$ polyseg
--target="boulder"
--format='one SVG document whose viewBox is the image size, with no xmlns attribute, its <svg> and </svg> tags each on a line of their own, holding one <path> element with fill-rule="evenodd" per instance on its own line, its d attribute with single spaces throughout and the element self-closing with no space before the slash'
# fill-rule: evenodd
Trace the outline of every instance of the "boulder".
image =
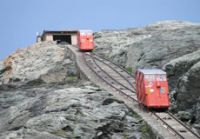
<svg viewBox="0 0 200 139">
<path fill-rule="evenodd" d="M 192 118 L 191 113 L 184 111 L 180 111 L 177 113 L 177 117 L 183 121 L 188 121 Z"/>
<path fill-rule="evenodd" d="M 167 73 L 168 76 L 170 80 L 169 80 L 171 88 L 172 87 L 176 87 L 179 80 L 176 79 L 178 79 L 183 76 L 191 69 L 191 67 L 200 61 L 200 50 L 198 50 L 189 54 L 187 54 L 172 60 L 168 63 L 163 66 L 163 68 Z"/>
<path fill-rule="evenodd" d="M 177 105 L 180 110 L 185 110 L 190 109 L 194 110 L 191 112 L 196 114 L 194 115 L 199 123 L 200 121 L 200 117 L 198 113 L 199 109 L 200 98 L 199 93 L 200 83 L 199 85 L 200 77 L 200 62 L 197 62 L 197 63 L 193 65 L 189 71 L 182 77 L 180 79 L 178 82 L 177 89 L 176 88 L 177 94 Z"/>
<path fill-rule="evenodd" d="M 199 86 L 200 76 L 199 77 L 200 70 L 200 50 L 191 53 L 172 60 L 163 67 L 167 71 L 169 79 L 169 83 L 172 89 L 174 89 L 173 100 L 174 98 L 176 102 L 175 105 L 176 105 L 174 109 L 182 111 L 188 111 L 193 116 L 190 116 L 190 120 L 198 122 L 200 121 L 200 118 L 198 113 L 199 109 L 198 105 L 200 101 L 199 95 L 199 91 L 200 85 Z M 182 118 L 180 119 L 184 119 L 186 118 Z"/>
</svg>

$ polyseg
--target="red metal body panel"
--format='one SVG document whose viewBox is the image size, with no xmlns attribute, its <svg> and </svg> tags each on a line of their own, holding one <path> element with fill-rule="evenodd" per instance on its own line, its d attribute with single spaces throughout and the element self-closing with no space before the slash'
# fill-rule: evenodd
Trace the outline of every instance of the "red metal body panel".
<svg viewBox="0 0 200 139">
<path fill-rule="evenodd" d="M 78 30 L 78 34 L 77 36 L 79 49 L 82 51 L 92 51 L 94 48 L 93 36 L 93 32 L 90 30 L 80 30 L 79 32 Z"/>
<path fill-rule="evenodd" d="M 136 71 L 136 91 L 139 102 L 148 107 L 153 108 L 168 108 L 170 104 L 169 102 L 168 89 L 168 84 L 166 76 L 166 74 L 164 71 L 157 69 L 140 69 Z"/>
</svg>

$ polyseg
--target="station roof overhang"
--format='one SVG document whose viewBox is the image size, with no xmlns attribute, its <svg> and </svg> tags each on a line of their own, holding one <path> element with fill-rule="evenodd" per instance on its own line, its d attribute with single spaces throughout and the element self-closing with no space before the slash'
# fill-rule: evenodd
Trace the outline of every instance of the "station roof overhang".
<svg viewBox="0 0 200 139">
<path fill-rule="evenodd" d="M 42 34 L 43 37 L 45 34 L 75 34 L 79 31 L 77 30 L 62 30 L 58 31 L 52 30 L 44 30 Z"/>
</svg>

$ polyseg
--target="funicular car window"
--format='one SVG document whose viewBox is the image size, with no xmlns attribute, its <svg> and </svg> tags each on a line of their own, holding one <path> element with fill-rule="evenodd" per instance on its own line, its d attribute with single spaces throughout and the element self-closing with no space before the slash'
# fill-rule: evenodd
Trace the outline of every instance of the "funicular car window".
<svg viewBox="0 0 200 139">
<path fill-rule="evenodd" d="M 82 31 L 80 32 L 81 36 L 85 36 L 87 33 L 88 32 Z"/>
<path fill-rule="evenodd" d="M 145 80 L 152 81 L 156 81 L 154 80 L 159 81 L 166 81 L 166 75 L 145 75 Z"/>
<path fill-rule="evenodd" d="M 89 36 L 93 35 L 92 31 L 83 31 L 79 33 L 84 36 L 86 35 L 90 35 Z"/>
<path fill-rule="evenodd" d="M 88 35 L 90 36 L 94 34 L 91 32 L 87 32 L 87 36 Z"/>
<path fill-rule="evenodd" d="M 155 75 L 145 75 L 145 80 L 152 81 L 156 80 L 155 79 Z"/>
<path fill-rule="evenodd" d="M 166 76 L 164 75 L 156 75 L 156 80 L 159 81 L 166 81 Z"/>
</svg>

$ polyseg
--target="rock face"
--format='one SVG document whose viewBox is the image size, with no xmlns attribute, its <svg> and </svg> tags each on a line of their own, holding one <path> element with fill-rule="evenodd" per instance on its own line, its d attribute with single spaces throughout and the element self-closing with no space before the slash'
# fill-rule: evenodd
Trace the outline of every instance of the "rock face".
<svg viewBox="0 0 200 139">
<path fill-rule="evenodd" d="M 14 85 L 31 84 L 36 82 L 39 83 L 43 82 L 48 83 L 63 82 L 67 80 L 68 75 L 73 76 L 73 74 L 76 74 L 76 70 L 73 65 L 72 61 L 68 58 L 67 60 L 66 48 L 64 46 L 63 48 L 57 45 L 53 42 L 49 43 L 43 43 L 34 45 L 24 49 L 19 50 L 14 53 L 7 58 L 5 59 L 3 67 L 1 66 L 0 72 L 2 77 L 0 80 L 2 85 L 4 84 L 8 85 Z M 66 71 L 65 67 L 67 67 L 68 71 Z M 74 68 L 72 69 L 69 68 Z"/>
<path fill-rule="evenodd" d="M 166 67 L 164 67 L 167 72 L 169 77 L 172 78 L 178 78 L 175 83 L 177 84 L 175 92 L 176 90 L 177 94 L 177 103 L 179 107 L 181 110 L 190 108 L 197 102 L 199 98 L 197 97 L 199 94 L 199 90 L 200 84 L 199 86 L 200 77 L 198 76 L 199 74 L 200 66 L 199 68 L 200 62 L 200 50 L 194 52 L 180 57 L 171 61 L 164 66 Z"/>
<path fill-rule="evenodd" d="M 107 139 L 142 138 L 154 138 L 154 137 L 151 131 L 144 121 L 133 112 L 128 109 L 125 104 L 118 100 L 117 100 L 107 92 L 100 89 L 85 79 L 80 79 L 79 73 L 74 63 L 74 59 L 69 59 L 69 53 L 66 48 L 66 45 L 57 45 L 52 42 L 43 42 L 18 51 L 9 56 L 6 60 L 0 63 L 0 134 L 0 138 L 5 139 L 62 139 L 66 138 L 101 139 Z"/>
<path fill-rule="evenodd" d="M 192 115 L 190 120 L 196 124 L 200 124 L 200 119 L 199 106 L 200 100 L 199 96 L 200 88 L 200 78 L 199 74 L 200 68 L 199 64 L 200 60 L 200 24 L 195 24 L 186 22 L 172 21 L 165 21 L 163 22 L 159 22 L 152 25 L 147 26 L 143 28 L 136 29 L 116 30 L 113 31 L 109 30 L 102 31 L 95 34 L 95 38 L 96 48 L 97 48 L 96 53 L 101 54 L 110 59 L 114 62 L 134 72 L 138 68 L 162 68 L 167 72 L 169 80 L 170 89 L 170 93 L 172 105 L 171 109 L 176 112 L 179 111 L 184 111 L 188 112 Z"/>
<path fill-rule="evenodd" d="M 24 49 L 18 50 L 3 61 L 0 61 L 0 138 L 17 139 L 23 138 L 40 139 L 84 138 L 102 139 L 106 138 L 111 139 L 120 138 L 145 138 L 154 137 L 149 128 L 138 116 L 127 108 L 121 101 L 117 100 L 107 92 L 100 89 L 85 79 L 80 79 L 79 71 L 76 67 L 73 59 L 69 59 L 69 53 L 66 48 L 66 45 L 58 45 L 53 42 L 45 42 L 36 44 Z M 190 123 L 200 131 L 200 98 L 199 94 L 200 90 L 200 25 L 186 22 L 170 21 L 161 22 L 138 29 L 136 28 L 121 30 L 106 30 L 95 33 L 95 41 L 96 47 L 95 52 L 103 55 L 133 72 L 138 68 L 149 68 L 156 67 L 164 69 L 167 73 L 170 87 L 171 106 L 170 110 L 176 113 L 179 118 L 184 121 Z"/>
<path fill-rule="evenodd" d="M 200 26 L 182 22 L 174 22 L 176 21 L 171 22 L 163 22 L 151 25 L 144 28 L 136 29 L 131 29 L 115 31 L 104 31 L 96 33 L 95 42 L 97 49 L 97 53 L 104 53 L 106 56 L 111 58 L 115 62 L 125 67 L 131 67 L 134 69 L 144 67 L 160 67 L 165 64 L 171 60 L 183 55 L 190 53 L 199 49 L 200 42 L 199 35 L 200 30 Z"/>
<path fill-rule="evenodd" d="M 4 138 L 8 137 L 17 139 L 24 138 L 45 138 L 51 139 L 59 138 L 57 139 L 66 138 L 86 138 L 84 139 L 93 138 L 122 138 L 126 137 L 139 138 L 143 135 L 142 130 L 146 124 L 142 120 L 135 115 L 121 102 L 117 100 L 104 91 L 102 91 L 98 88 L 83 84 L 75 87 L 71 87 L 67 85 L 51 86 L 52 87 L 47 86 L 24 89 L 20 89 L 17 91 L 2 92 L 0 96 L 5 98 L 1 103 L 0 122 L 0 127 L 1 137 Z"/>
</svg>

